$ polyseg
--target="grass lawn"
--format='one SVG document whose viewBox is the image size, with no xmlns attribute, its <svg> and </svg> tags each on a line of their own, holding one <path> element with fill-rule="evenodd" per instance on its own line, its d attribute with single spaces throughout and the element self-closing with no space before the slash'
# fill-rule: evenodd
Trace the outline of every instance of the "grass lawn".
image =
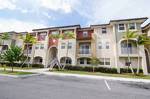
<svg viewBox="0 0 150 99">
<path fill-rule="evenodd" d="M 129 78 L 133 78 L 144 79 L 150 79 L 150 76 L 146 76 L 141 74 L 137 75 L 134 75 L 130 73 L 118 74 L 102 73 L 98 72 L 93 72 L 95 73 L 91 72 L 79 71 L 65 70 L 61 71 L 55 70 L 53 70 L 53 72 L 62 73 L 66 73 L 77 74 L 86 75 L 90 75 L 103 76 L 117 77 Z"/>
<path fill-rule="evenodd" d="M 24 75 L 33 74 L 35 73 L 28 72 L 24 72 L 14 71 L 14 72 L 6 70 L 8 71 L 6 71 L 0 70 L 0 74 L 4 74 L 13 75 Z"/>
<path fill-rule="evenodd" d="M 18 69 L 25 70 L 34 69 L 38 69 L 40 68 L 32 67 L 28 67 L 30 68 L 26 67 L 22 67 L 24 68 L 19 67 L 15 67 L 14 65 L 14 69 Z M 11 67 L 9 66 L 4 67 L 6 68 L 7 69 L 11 69 Z M 0 64 L 0 69 L 4 69 L 3 65 L 2 67 Z"/>
</svg>

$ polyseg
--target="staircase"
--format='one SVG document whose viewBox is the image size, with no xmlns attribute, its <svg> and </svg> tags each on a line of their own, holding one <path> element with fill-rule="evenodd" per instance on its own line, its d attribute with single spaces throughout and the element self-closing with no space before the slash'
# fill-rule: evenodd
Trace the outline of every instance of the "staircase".
<svg viewBox="0 0 150 99">
<path fill-rule="evenodd" d="M 48 63 L 48 69 L 49 67 L 51 71 L 55 65 L 58 66 L 59 70 L 62 66 L 58 60 L 58 58 L 54 58 L 53 60 Z"/>
</svg>

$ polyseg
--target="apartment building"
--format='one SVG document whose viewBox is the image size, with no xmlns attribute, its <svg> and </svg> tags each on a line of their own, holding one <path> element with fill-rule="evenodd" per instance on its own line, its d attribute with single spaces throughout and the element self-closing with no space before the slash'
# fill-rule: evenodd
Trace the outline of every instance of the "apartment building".
<svg viewBox="0 0 150 99">
<path fill-rule="evenodd" d="M 150 73 L 149 62 L 149 53 L 147 57 L 146 55 L 150 52 L 150 50 L 145 51 L 147 45 L 145 46 L 140 46 L 140 50 L 138 50 L 136 45 L 135 44 L 135 40 L 130 40 L 128 45 L 129 47 L 127 50 L 127 45 L 126 40 L 121 37 L 123 37 L 123 33 L 127 31 L 127 30 L 134 31 L 139 34 L 142 34 L 142 28 L 144 33 L 145 32 L 149 34 L 150 34 L 150 33 L 146 31 L 148 26 L 141 28 L 141 24 L 142 24 L 148 19 L 146 18 L 133 18 L 133 19 L 111 20 L 108 24 L 104 24 L 92 25 L 89 27 L 82 28 L 80 25 L 74 25 L 55 27 L 46 28 L 38 29 L 33 29 L 33 31 L 31 34 L 37 38 L 37 43 L 33 45 L 30 45 L 29 48 L 30 62 L 36 64 L 42 64 L 46 67 L 48 67 L 50 63 L 51 63 L 53 59 L 57 58 L 61 64 L 67 63 L 73 65 L 90 66 L 90 61 L 92 57 L 98 57 L 100 61 L 99 66 L 111 68 L 118 68 L 118 72 L 119 72 L 119 68 L 123 68 L 127 67 L 128 57 L 128 50 L 129 50 L 131 62 L 132 67 L 135 68 L 138 66 L 138 52 L 140 56 L 140 65 L 143 70 L 144 70 L 144 74 L 146 74 Z M 58 39 L 50 38 L 50 35 L 55 34 L 63 34 L 67 32 L 73 32 L 75 36 L 75 38 L 71 39 Z M 26 47 L 24 47 L 25 49 L 26 51 Z M 16 34 L 18 33 L 13 33 Z"/>
</svg>

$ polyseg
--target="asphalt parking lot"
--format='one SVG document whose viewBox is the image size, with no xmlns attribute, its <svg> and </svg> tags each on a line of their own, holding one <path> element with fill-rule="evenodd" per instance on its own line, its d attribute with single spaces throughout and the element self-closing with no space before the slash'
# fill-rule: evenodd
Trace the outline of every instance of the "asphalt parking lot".
<svg viewBox="0 0 150 99">
<path fill-rule="evenodd" d="M 150 99 L 150 84 L 143 83 L 123 82 L 118 81 L 102 80 L 89 79 L 72 77 L 66 77 L 52 76 L 40 75 L 38 76 L 16 78 L 4 77 L 0 76 L 0 99 Z"/>
</svg>

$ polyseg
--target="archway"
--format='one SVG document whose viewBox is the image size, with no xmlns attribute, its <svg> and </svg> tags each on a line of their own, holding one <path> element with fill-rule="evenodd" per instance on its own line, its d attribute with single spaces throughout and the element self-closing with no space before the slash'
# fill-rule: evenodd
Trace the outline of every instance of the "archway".
<svg viewBox="0 0 150 99">
<path fill-rule="evenodd" d="M 33 62 L 35 64 L 42 64 L 43 60 L 42 57 L 38 56 L 36 57 L 34 57 Z"/>
<path fill-rule="evenodd" d="M 63 57 L 60 59 L 60 63 L 63 64 L 72 64 L 72 59 L 69 57 Z"/>
<path fill-rule="evenodd" d="M 145 49 L 145 54 L 146 58 L 147 68 L 148 73 L 150 73 L 150 63 L 149 58 L 149 54 L 148 50 Z"/>
<path fill-rule="evenodd" d="M 56 58 L 57 58 L 57 48 L 56 47 L 52 47 L 49 49 L 48 60 L 50 62 Z"/>
</svg>

